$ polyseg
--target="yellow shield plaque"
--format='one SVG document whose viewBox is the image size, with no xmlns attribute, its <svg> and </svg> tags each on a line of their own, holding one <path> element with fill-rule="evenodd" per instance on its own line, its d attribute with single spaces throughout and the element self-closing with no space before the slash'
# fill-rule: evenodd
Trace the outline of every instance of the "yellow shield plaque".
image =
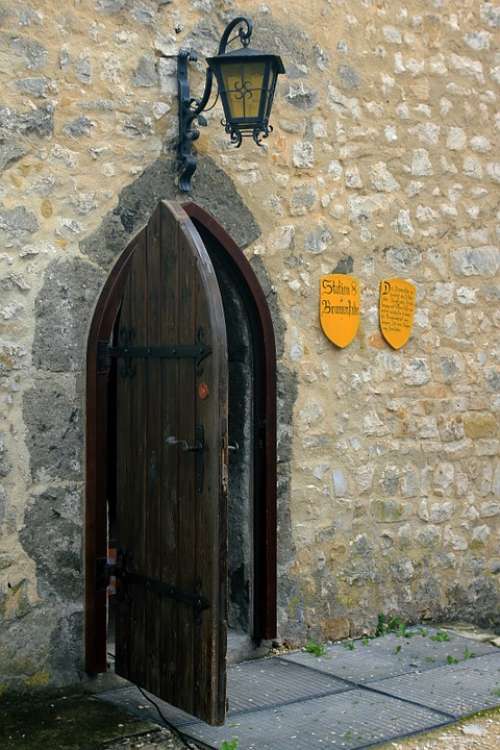
<svg viewBox="0 0 500 750">
<path fill-rule="evenodd" d="M 415 306 L 416 289 L 413 284 L 403 279 L 395 278 L 380 281 L 379 317 L 381 331 L 385 339 L 394 349 L 398 349 L 405 345 L 409 339 L 413 325 Z"/>
<path fill-rule="evenodd" d="M 322 329 L 327 338 L 342 349 L 352 342 L 358 330 L 360 321 L 360 302 L 359 281 L 354 277 L 342 274 L 333 274 L 320 277 L 320 319 Z"/>
</svg>

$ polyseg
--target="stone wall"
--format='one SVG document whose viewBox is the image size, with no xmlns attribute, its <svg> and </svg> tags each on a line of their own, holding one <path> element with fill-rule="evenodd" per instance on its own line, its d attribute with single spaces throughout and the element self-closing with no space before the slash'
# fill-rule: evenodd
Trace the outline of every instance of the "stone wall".
<svg viewBox="0 0 500 750">
<path fill-rule="evenodd" d="M 373 627 L 378 612 L 397 613 L 407 619 L 454 617 L 499 625 L 500 470 L 498 466 L 498 266 L 496 210 L 500 165 L 495 154 L 499 65 L 493 44 L 500 17 L 499 6 L 477 0 L 307 0 L 234 3 L 229 0 L 34 0 L 0 1 L 0 355 L 0 690 L 66 683 L 78 679 L 82 669 L 82 565 L 85 342 L 93 307 L 113 261 L 162 197 L 177 198 L 172 147 L 176 132 L 175 55 L 180 46 L 194 45 L 203 55 L 214 52 L 225 22 L 242 11 L 255 20 L 254 45 L 280 52 L 288 72 L 280 83 L 273 115 L 274 132 L 261 150 L 249 143 L 233 151 L 220 125 L 221 106 L 214 108 L 198 143 L 201 157 L 192 198 L 214 213 L 244 249 L 265 284 L 280 337 L 280 635 L 291 640 L 347 636 Z M 362 326 L 354 343 L 341 352 L 325 339 L 318 324 L 318 279 L 329 272 L 353 272 L 362 283 Z M 410 279 L 418 286 L 414 335 L 404 349 L 394 353 L 377 331 L 378 280 L 393 275 Z M 201 62 L 192 83 L 202 89 Z"/>
</svg>

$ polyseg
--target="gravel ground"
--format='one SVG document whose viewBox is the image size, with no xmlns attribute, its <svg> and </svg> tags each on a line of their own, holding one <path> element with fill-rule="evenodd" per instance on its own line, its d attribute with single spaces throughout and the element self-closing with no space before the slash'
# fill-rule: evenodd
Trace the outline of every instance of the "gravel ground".
<svg viewBox="0 0 500 750">
<path fill-rule="evenodd" d="M 381 746 L 379 750 L 500 750 L 500 710 L 495 710 L 440 730 L 435 731 L 399 742 L 391 742 Z"/>
<path fill-rule="evenodd" d="M 130 737 L 105 746 L 105 750 L 187 750 L 187 746 L 183 743 L 167 730 L 160 729 L 157 731 L 134 737 Z M 196 746 L 192 745 L 193 749 Z"/>
</svg>

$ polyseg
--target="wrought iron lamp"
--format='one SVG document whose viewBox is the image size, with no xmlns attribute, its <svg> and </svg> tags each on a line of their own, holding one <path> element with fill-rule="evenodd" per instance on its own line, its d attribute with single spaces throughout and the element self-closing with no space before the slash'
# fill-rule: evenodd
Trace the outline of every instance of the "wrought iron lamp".
<svg viewBox="0 0 500 750">
<path fill-rule="evenodd" d="M 258 146 L 272 131 L 269 120 L 278 75 L 286 73 L 280 56 L 249 48 L 253 27 L 252 20 L 240 16 L 229 23 L 222 36 L 217 55 L 207 59 L 206 81 L 204 93 L 200 99 L 193 98 L 190 93 L 188 77 L 188 62 L 198 60 L 193 50 L 181 49 L 178 56 L 179 128 L 178 158 L 180 171 L 179 187 L 182 192 L 189 192 L 191 188 L 191 179 L 196 169 L 196 157 L 192 144 L 200 135 L 195 123 L 205 127 L 208 123 L 201 113 L 206 109 L 211 94 L 214 74 L 216 79 L 224 111 L 223 124 L 233 143 L 239 148 L 244 137 L 252 137 Z M 226 52 L 227 45 L 238 37 L 242 45 L 240 49 Z M 236 36 L 230 38 L 230 33 L 239 26 Z"/>
</svg>

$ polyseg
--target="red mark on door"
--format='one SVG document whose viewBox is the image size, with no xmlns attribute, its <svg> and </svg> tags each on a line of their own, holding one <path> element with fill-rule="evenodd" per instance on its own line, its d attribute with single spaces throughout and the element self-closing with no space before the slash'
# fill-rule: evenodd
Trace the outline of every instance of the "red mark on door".
<svg viewBox="0 0 500 750">
<path fill-rule="evenodd" d="M 209 393 L 209 388 L 207 384 L 205 383 L 200 383 L 198 387 L 198 393 L 200 400 L 204 400 L 208 397 Z"/>
</svg>

